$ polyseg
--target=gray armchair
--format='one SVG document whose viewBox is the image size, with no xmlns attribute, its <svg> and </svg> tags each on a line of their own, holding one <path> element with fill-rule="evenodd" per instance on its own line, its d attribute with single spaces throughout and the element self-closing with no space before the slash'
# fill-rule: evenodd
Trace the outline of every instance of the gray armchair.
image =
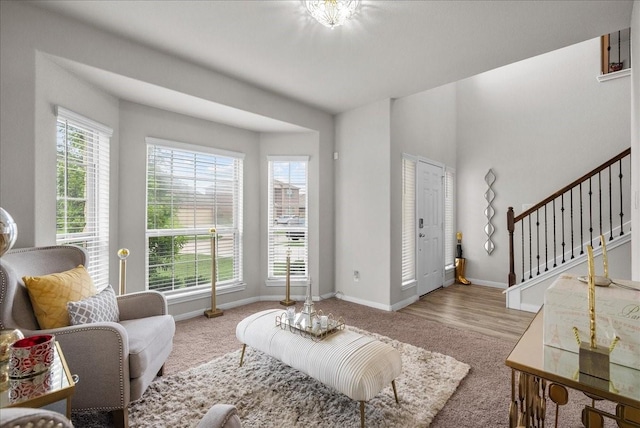
<svg viewBox="0 0 640 428">
<path fill-rule="evenodd" d="M 167 314 L 167 303 L 163 295 L 153 291 L 128 294 L 117 298 L 120 314 L 120 322 L 93 323 L 46 330 L 41 330 L 34 314 L 28 292 L 22 280 L 23 276 L 38 276 L 65 271 L 82 264 L 87 265 L 87 255 L 83 249 L 75 246 L 53 246 L 12 250 L 0 258 L 0 328 L 5 329 L 19 328 L 25 336 L 45 333 L 54 334 L 62 349 L 71 372 L 80 376 L 71 403 L 74 410 L 112 411 L 116 426 L 128 427 L 128 407 L 130 402 L 139 399 L 157 375 L 162 375 L 163 366 L 172 349 L 175 324 L 173 317 Z"/>
</svg>

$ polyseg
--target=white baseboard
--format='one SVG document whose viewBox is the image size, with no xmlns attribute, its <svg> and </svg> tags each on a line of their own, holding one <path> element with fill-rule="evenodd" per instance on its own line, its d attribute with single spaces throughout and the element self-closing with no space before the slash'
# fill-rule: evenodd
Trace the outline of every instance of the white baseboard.
<svg viewBox="0 0 640 428">
<path fill-rule="evenodd" d="M 392 311 L 397 311 L 419 300 L 418 296 L 415 295 L 411 297 L 395 304 L 391 306 Z"/>
<path fill-rule="evenodd" d="M 233 308 L 261 301 L 261 298 L 257 297 L 250 298 L 244 299 L 225 304 L 217 305 L 218 309 L 224 310 Z M 206 309 L 202 309 L 193 311 L 176 315 L 173 316 L 175 321 L 179 321 L 194 318 L 203 315 Z"/>
<path fill-rule="evenodd" d="M 520 310 L 529 312 L 536 313 L 539 311 L 542 306 L 541 305 L 537 305 L 531 304 L 524 303 L 520 304 Z"/>
<path fill-rule="evenodd" d="M 374 302 L 345 295 L 340 292 L 336 292 L 335 297 L 339 299 L 354 303 L 386 311 L 392 311 L 392 308 L 388 305 L 384 305 L 377 302 Z"/>
<path fill-rule="evenodd" d="M 508 287 L 507 283 L 496 282 L 490 281 L 471 278 L 467 278 L 472 284 L 476 285 L 480 285 L 492 287 L 497 288 L 504 289 L 508 288 Z"/>
<path fill-rule="evenodd" d="M 243 299 L 228 303 L 217 305 L 218 309 L 225 310 L 261 301 L 271 301 L 278 302 L 283 300 L 283 296 L 273 295 L 269 296 L 260 296 Z M 174 320 L 179 321 L 194 318 L 202 315 L 206 309 L 201 309 L 199 310 L 193 311 L 177 315 L 174 315 Z M 313 301 L 319 301 L 334 297 L 336 293 L 332 292 L 319 296 L 312 296 Z M 307 296 L 301 295 L 292 295 L 290 298 L 302 304 Z"/>
</svg>

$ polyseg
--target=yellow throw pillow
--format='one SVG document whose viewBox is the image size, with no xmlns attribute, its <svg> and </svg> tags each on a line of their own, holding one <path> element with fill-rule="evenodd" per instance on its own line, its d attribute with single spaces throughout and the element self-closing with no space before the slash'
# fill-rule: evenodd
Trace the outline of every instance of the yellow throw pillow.
<svg viewBox="0 0 640 428">
<path fill-rule="evenodd" d="M 83 265 L 64 272 L 36 277 L 24 276 L 23 280 L 27 288 L 34 311 L 41 329 L 47 329 L 63 327 L 70 325 L 69 315 L 66 304 L 71 301 L 78 301 L 97 294 L 97 290 L 90 276 Z"/>
</svg>

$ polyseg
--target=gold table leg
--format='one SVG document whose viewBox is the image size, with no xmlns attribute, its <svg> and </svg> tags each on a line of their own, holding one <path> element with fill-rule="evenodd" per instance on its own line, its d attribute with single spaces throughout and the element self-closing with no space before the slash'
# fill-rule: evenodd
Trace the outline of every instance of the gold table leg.
<svg viewBox="0 0 640 428">
<path fill-rule="evenodd" d="M 360 414 L 361 424 L 361 428 L 364 428 L 365 426 L 365 416 L 364 409 L 365 403 L 364 401 L 360 401 Z"/>
<path fill-rule="evenodd" d="M 396 403 L 399 404 L 399 402 L 396 387 L 395 380 L 392 380 L 392 386 L 395 398 Z"/>
<path fill-rule="evenodd" d="M 243 344 L 243 346 L 241 356 L 240 363 L 240 367 L 242 367 L 243 363 L 244 353 L 245 355 L 246 344 Z"/>
</svg>

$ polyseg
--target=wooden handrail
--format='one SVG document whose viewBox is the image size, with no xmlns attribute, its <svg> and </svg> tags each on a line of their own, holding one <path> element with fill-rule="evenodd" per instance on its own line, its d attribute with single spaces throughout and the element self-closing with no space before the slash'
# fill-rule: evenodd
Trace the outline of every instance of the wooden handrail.
<svg viewBox="0 0 640 428">
<path fill-rule="evenodd" d="M 521 220 L 553 200 L 592 177 L 615 163 L 621 159 L 627 156 L 631 153 L 631 148 L 628 148 L 613 158 L 594 169 L 568 185 L 533 206 L 517 216 L 514 217 L 514 224 Z"/>
<path fill-rule="evenodd" d="M 514 286 L 516 281 L 514 252 L 514 233 L 516 224 L 563 195 L 598 174 L 602 171 L 610 167 L 617 162 L 630 155 L 632 148 L 628 148 L 616 156 L 607 161 L 566 186 L 541 201 L 517 216 L 514 213 L 513 207 L 508 207 L 507 218 L 507 227 L 509 239 L 509 264 L 508 287 Z"/>
</svg>

